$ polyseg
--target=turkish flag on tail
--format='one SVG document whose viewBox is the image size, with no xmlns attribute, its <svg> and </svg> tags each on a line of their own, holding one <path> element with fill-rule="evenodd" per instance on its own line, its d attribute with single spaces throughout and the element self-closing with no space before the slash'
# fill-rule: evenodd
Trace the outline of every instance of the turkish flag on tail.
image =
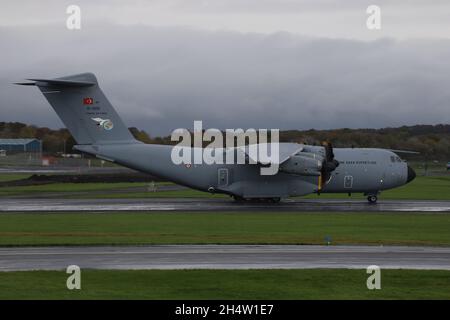
<svg viewBox="0 0 450 320">
<path fill-rule="evenodd" d="M 94 101 L 92 100 L 94 99 L 87 97 L 89 98 L 83 98 L 83 104 L 86 105 L 92 105 Z"/>
</svg>

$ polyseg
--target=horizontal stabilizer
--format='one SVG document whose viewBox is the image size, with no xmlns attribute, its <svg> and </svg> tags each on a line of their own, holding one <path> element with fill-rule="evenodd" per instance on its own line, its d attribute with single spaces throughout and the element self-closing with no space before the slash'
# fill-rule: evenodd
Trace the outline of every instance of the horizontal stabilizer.
<svg viewBox="0 0 450 320">
<path fill-rule="evenodd" d="M 18 83 L 16 84 L 23 85 L 29 85 L 46 86 L 50 86 L 55 87 L 53 86 L 72 87 L 87 87 L 95 85 L 97 83 L 92 82 L 82 81 L 71 81 L 67 80 L 49 79 L 28 79 L 26 80 L 34 81 L 36 82 L 31 83 Z"/>
<path fill-rule="evenodd" d="M 37 84 L 34 82 L 23 82 L 19 83 L 13 83 L 17 85 L 31 86 L 35 86 Z"/>
</svg>

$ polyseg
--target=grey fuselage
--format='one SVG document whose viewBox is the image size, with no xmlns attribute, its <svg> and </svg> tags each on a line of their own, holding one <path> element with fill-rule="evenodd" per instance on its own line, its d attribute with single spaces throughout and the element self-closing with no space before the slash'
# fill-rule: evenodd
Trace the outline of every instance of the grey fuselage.
<svg viewBox="0 0 450 320">
<path fill-rule="evenodd" d="M 318 176 L 308 176 L 296 174 L 291 174 L 280 171 L 274 175 L 260 175 L 260 164 L 207 164 L 177 165 L 172 162 L 171 157 L 172 146 L 137 143 L 131 144 L 118 144 L 84 145 L 75 146 L 78 150 L 93 154 L 101 158 L 119 163 L 119 164 L 199 190 L 221 193 L 247 198 L 267 198 L 297 196 L 318 192 Z M 335 159 L 339 162 L 339 166 L 332 172 L 330 177 L 320 192 L 325 193 L 348 193 L 361 192 L 367 194 L 376 194 L 381 191 L 401 186 L 409 182 L 409 170 L 407 164 L 394 153 L 386 149 L 363 148 L 334 148 Z M 303 145 L 305 151 L 324 155 L 324 147 Z"/>
<path fill-rule="evenodd" d="M 28 86 L 37 86 L 71 133 L 78 145 L 74 148 L 134 169 L 148 173 L 198 190 L 223 193 L 242 198 L 280 198 L 303 195 L 316 192 L 329 192 L 344 193 L 361 192 L 375 196 L 379 191 L 400 186 L 414 179 L 414 171 L 395 154 L 389 150 L 377 149 L 334 149 L 334 157 L 330 143 L 324 147 L 295 144 L 275 144 L 275 148 L 280 145 L 278 160 L 262 161 L 252 164 L 197 164 L 191 159 L 191 164 L 176 164 L 172 159 L 173 146 L 143 144 L 134 138 L 100 88 L 96 76 L 90 72 L 51 79 L 41 78 L 28 79 L 33 82 L 17 83 Z M 279 165 L 279 171 L 273 170 L 274 175 L 261 175 L 267 165 Z M 238 153 L 240 148 L 214 149 L 215 153 L 233 153 L 233 159 Z M 248 160 L 253 160 L 250 152 Z M 197 154 L 198 148 L 192 154 Z"/>
</svg>

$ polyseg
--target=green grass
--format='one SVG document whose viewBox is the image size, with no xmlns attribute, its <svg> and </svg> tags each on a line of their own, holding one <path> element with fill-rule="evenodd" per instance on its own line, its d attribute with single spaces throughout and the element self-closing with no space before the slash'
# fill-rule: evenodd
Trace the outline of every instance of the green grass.
<svg viewBox="0 0 450 320">
<path fill-rule="evenodd" d="M 417 200 L 450 200 L 450 175 L 448 176 L 418 177 L 410 183 L 398 188 L 382 191 L 379 197 L 380 200 L 387 199 Z M 330 199 L 341 198 L 349 198 L 347 194 L 324 194 L 320 194 L 320 198 L 326 198 Z M 363 194 L 353 194 L 351 198 L 363 198 Z M 317 194 L 312 194 L 305 197 L 306 198 L 319 198 Z"/>
<path fill-rule="evenodd" d="M 21 173 L 4 173 L 0 174 L 0 182 L 8 181 L 12 181 L 16 180 L 25 179 L 31 176 L 31 174 Z"/>
<path fill-rule="evenodd" d="M 15 195 L 21 194 L 36 193 L 73 192 L 82 192 L 104 190 L 125 189 L 123 188 L 138 187 L 147 186 L 149 183 L 122 182 L 118 183 L 55 183 L 39 185 L 26 186 L 4 187 L 0 188 L 0 196 Z"/>
<path fill-rule="evenodd" d="M 59 214 L 45 213 L 9 213 L 0 215 L 0 245 L 89 245 L 112 244 L 201 244 L 212 243 L 231 244 L 323 244 L 326 236 L 330 236 L 333 244 L 364 244 L 379 245 L 383 244 L 416 245 L 450 245 L 450 215 L 410 213 L 399 214 L 379 213 L 289 213 L 238 213 L 207 212 L 195 213 L 169 213 L 163 212 L 131 213 L 63 213 Z"/>
<path fill-rule="evenodd" d="M 440 200 L 450 200 L 450 175 L 448 176 L 426 177 L 419 177 L 412 181 L 411 183 L 396 189 L 393 189 L 382 193 L 382 199 L 407 199 Z"/>
<path fill-rule="evenodd" d="M 368 290 L 366 286 L 367 275 L 365 270 L 328 269 L 311 269 L 301 270 L 161 270 L 127 271 L 81 270 L 81 290 L 66 290 L 67 273 L 59 271 L 0 272 L 0 299 L 450 299 L 450 271 L 394 270 L 381 270 L 381 290 Z"/>
</svg>

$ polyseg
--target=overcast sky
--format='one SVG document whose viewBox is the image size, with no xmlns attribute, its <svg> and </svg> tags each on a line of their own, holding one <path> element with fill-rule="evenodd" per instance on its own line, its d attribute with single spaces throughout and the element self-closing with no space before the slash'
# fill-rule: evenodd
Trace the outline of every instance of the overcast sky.
<svg viewBox="0 0 450 320">
<path fill-rule="evenodd" d="M 94 1 L 17 1 L 1 0 L 0 8 L 0 121 L 18 121 L 57 128 L 63 125 L 36 88 L 13 86 L 12 82 L 31 77 L 54 77 L 90 71 L 96 74 L 103 90 L 128 125 L 147 130 L 152 135 L 168 134 L 177 127 L 193 128 L 193 120 L 203 120 L 206 128 L 268 128 L 295 129 L 353 127 L 381 127 L 420 124 L 450 123 L 450 1 L 438 1 L 284 0 L 214 0 Z M 82 30 L 66 29 L 66 7 L 71 4 L 79 5 L 82 11 Z M 367 30 L 366 25 L 366 7 L 372 3 L 381 7 L 381 30 Z"/>
</svg>

